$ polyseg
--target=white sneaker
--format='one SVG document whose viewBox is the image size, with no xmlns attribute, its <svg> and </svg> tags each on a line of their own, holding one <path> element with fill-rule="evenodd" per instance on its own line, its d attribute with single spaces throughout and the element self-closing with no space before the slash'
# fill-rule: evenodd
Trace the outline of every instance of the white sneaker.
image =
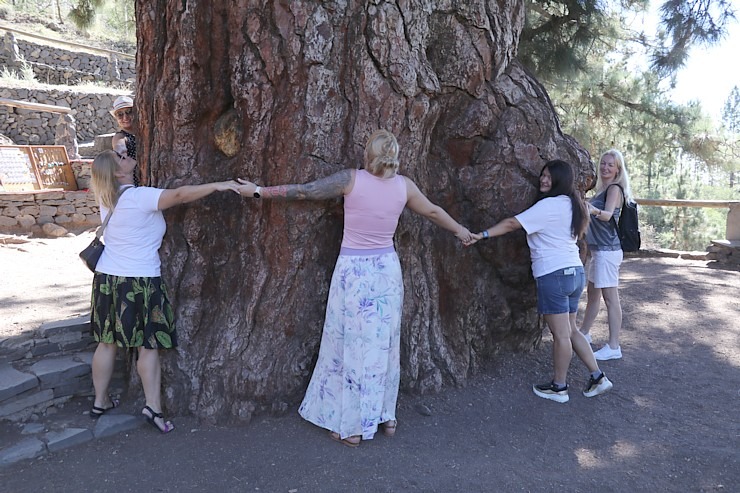
<svg viewBox="0 0 740 493">
<path fill-rule="evenodd" d="M 592 338 L 590 334 L 591 333 L 587 333 L 583 334 L 585 338 L 589 344 L 592 344 Z"/>
<path fill-rule="evenodd" d="M 610 382 L 606 375 L 602 372 L 599 378 L 595 379 L 591 376 L 588 383 L 586 387 L 583 391 L 583 395 L 587 397 L 593 397 L 601 394 L 610 390 L 613 386 L 612 382 Z"/>
<path fill-rule="evenodd" d="M 613 349 L 607 344 L 598 350 L 594 352 L 595 359 L 600 361 L 618 359 L 622 359 L 621 346 Z"/>
</svg>

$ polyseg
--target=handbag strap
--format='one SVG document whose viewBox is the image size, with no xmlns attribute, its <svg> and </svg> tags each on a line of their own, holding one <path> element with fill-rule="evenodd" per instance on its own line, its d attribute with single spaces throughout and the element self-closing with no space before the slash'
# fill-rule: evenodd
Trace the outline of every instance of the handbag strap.
<svg viewBox="0 0 740 493">
<path fill-rule="evenodd" d="M 624 190 L 622 186 L 616 183 L 608 185 L 606 190 L 607 194 L 605 194 L 605 204 L 606 202 L 606 196 L 608 193 L 608 189 L 612 186 L 617 186 L 620 190 L 622 192 L 623 198 L 623 203 L 619 213 L 623 213 L 626 203 L 626 197 L 624 193 Z M 613 214 L 609 221 L 613 224 L 615 230 L 619 231 L 618 224 Z"/>
<path fill-rule="evenodd" d="M 112 206 L 105 220 L 100 227 L 96 233 L 96 238 L 99 240 L 103 234 L 104 231 L 115 209 L 115 205 Z M 119 199 L 127 189 L 134 187 L 132 185 L 128 185 L 122 190 L 120 196 L 119 194 Z"/>
</svg>

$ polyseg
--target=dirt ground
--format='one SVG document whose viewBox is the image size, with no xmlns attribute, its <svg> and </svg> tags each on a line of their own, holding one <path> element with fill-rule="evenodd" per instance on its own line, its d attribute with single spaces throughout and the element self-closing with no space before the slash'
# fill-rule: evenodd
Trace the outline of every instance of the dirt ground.
<svg viewBox="0 0 740 493">
<path fill-rule="evenodd" d="M 148 426 L 0 469 L 0 491 L 235 492 L 504 492 L 512 491 L 633 492 L 740 492 L 740 272 L 719 268 L 707 262 L 660 258 L 632 258 L 624 261 L 621 294 L 624 308 L 623 359 L 601 363 L 615 386 L 612 392 L 589 400 L 579 393 L 586 380 L 585 367 L 576 359 L 570 369 L 571 401 L 564 405 L 534 397 L 530 386 L 550 378 L 550 337 L 533 353 L 501 355 L 464 388 L 449 389 L 434 395 L 401 395 L 398 408 L 399 430 L 394 438 L 379 436 L 353 450 L 329 440 L 326 432 L 300 419 L 294 408 L 281 417 L 260 417 L 241 427 L 208 426 L 186 416 L 173 416 L 177 429 L 164 437 Z M 15 331 L 32 329 L 44 320 L 58 320 L 87 311 L 90 276 L 75 255 L 91 239 L 89 232 L 79 237 L 32 241 L 21 245 L 0 245 L 0 263 L 3 273 L 0 288 L 0 339 Z M 86 410 L 84 402 L 75 402 L 54 417 L 61 423 L 74 423 Z M 593 332 L 596 348 L 604 343 L 607 333 L 603 308 Z"/>
</svg>

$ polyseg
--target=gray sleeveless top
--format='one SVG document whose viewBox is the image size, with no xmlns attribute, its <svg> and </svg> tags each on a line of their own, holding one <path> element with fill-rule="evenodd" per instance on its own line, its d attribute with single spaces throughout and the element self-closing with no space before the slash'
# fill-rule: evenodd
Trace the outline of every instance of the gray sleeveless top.
<svg viewBox="0 0 740 493">
<path fill-rule="evenodd" d="M 621 250 L 621 244 L 615 226 L 615 221 L 618 223 L 621 207 L 616 207 L 613 214 L 614 221 L 610 220 L 605 222 L 594 217 L 590 217 L 589 225 L 587 230 L 586 239 L 587 244 L 591 250 L 604 251 L 612 251 Z M 592 198 L 590 202 L 594 207 L 603 210 L 605 207 L 607 189 Z"/>
</svg>

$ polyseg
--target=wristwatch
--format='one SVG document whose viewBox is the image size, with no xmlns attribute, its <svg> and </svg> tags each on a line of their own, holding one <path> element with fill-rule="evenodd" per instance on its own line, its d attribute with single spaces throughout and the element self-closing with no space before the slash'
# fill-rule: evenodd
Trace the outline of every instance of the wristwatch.
<svg viewBox="0 0 740 493">
<path fill-rule="evenodd" d="M 481 232 L 483 239 L 488 239 L 490 236 L 488 230 L 485 230 Z"/>
<path fill-rule="evenodd" d="M 261 187 L 259 186 L 257 186 L 253 194 L 253 197 L 256 198 L 261 198 L 261 193 L 260 195 Z"/>
</svg>

